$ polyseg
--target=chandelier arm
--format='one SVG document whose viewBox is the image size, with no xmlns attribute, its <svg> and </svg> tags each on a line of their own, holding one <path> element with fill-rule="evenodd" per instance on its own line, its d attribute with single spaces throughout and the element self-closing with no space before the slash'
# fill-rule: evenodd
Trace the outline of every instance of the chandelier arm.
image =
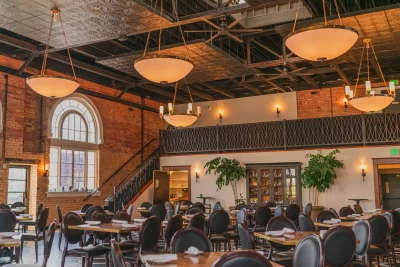
<svg viewBox="0 0 400 267">
<path fill-rule="evenodd" d="M 70 51 L 67 40 L 64 27 L 63 24 L 61 16 L 61 12 L 59 12 L 60 20 L 61 27 L 63 31 L 64 39 L 67 50 L 68 55 L 69 59 L 73 74 L 75 81 L 77 80 L 76 77 L 76 76 L 73 64 L 72 58 L 70 52 Z"/>
<path fill-rule="evenodd" d="M 322 0 L 323 7 L 324 17 L 325 25 L 328 25 L 327 20 L 326 11 L 325 0 Z"/>
<path fill-rule="evenodd" d="M 298 2 L 298 8 L 297 9 L 295 18 L 293 27 L 292 32 L 296 31 L 295 30 L 298 17 L 300 9 L 300 2 Z"/>
<path fill-rule="evenodd" d="M 361 55 L 359 67 L 357 73 L 357 77 L 356 84 L 353 97 L 356 97 L 357 93 L 357 91 L 359 80 L 361 70 L 362 62 L 363 55 L 365 50 L 365 46 L 363 46 L 362 54 Z"/>
<path fill-rule="evenodd" d="M 340 13 L 339 8 L 337 2 L 337 0 L 334 0 L 334 1 L 336 8 L 336 9 L 341 26 L 342 24 L 343 26 Z"/>
<path fill-rule="evenodd" d="M 389 94 L 390 96 L 390 90 L 388 89 L 386 81 L 382 70 L 377 57 L 372 43 L 371 41 L 370 45 L 371 43 L 371 48 L 373 52 L 373 54 L 377 63 L 380 74 L 382 77 L 385 87 Z"/>
<path fill-rule="evenodd" d="M 46 44 L 45 50 L 44 57 L 41 69 L 41 75 L 45 75 L 45 70 L 47 62 L 48 55 L 49 41 L 50 43 L 52 28 L 54 19 L 55 19 L 56 14 L 55 10 L 54 13 L 52 10 L 52 18 L 50 23 L 50 27 L 48 37 Z"/>
<path fill-rule="evenodd" d="M 177 91 L 178 86 L 178 82 L 176 82 L 175 87 L 173 102 L 172 107 L 172 114 L 174 114 L 174 113 L 175 109 L 174 111 L 175 106 Z"/>
<path fill-rule="evenodd" d="M 179 18 L 177 9 L 176 5 L 175 0 L 172 0 L 173 13 L 175 13 L 176 19 L 179 25 L 179 28 L 181 36 L 183 40 L 183 41 L 189 60 L 191 60 L 190 53 L 189 55 L 189 50 L 187 46 L 186 40 L 185 40 L 183 32 L 182 27 L 179 23 Z"/>
</svg>

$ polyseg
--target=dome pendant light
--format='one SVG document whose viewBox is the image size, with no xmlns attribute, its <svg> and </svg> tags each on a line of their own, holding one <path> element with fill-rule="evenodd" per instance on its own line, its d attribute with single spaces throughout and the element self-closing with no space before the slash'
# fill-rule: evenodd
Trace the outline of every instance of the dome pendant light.
<svg viewBox="0 0 400 267">
<path fill-rule="evenodd" d="M 163 4 L 163 0 L 161 0 L 161 11 L 160 28 L 158 42 L 158 54 L 150 56 L 146 55 L 147 50 L 150 36 L 150 31 L 148 35 L 143 55 L 144 56 L 134 61 L 134 67 L 139 74 L 148 80 L 157 83 L 164 84 L 173 83 L 178 81 L 186 77 L 194 67 L 194 64 L 188 59 L 171 55 L 161 55 L 161 46 L 162 24 Z M 190 57 L 186 42 L 180 25 L 179 27 L 180 31 L 187 53 L 188 57 Z M 177 21 L 179 22 L 178 14 L 176 10 L 175 1 L 172 0 L 173 12 L 176 16 Z M 154 9 L 157 5 L 156 1 Z"/>
<path fill-rule="evenodd" d="M 326 16 L 325 1 L 322 0 L 325 24 L 308 29 L 295 30 L 299 9 L 297 11 L 295 20 L 293 30 L 285 39 L 285 44 L 293 53 L 302 58 L 313 61 L 320 61 L 320 62 L 333 59 L 340 56 L 349 50 L 355 43 L 358 39 L 358 32 L 354 29 L 347 26 L 343 26 L 336 0 L 335 1 L 336 9 L 339 17 L 340 25 L 328 25 Z"/>
<path fill-rule="evenodd" d="M 50 28 L 48 38 L 46 45 L 42 66 L 40 75 L 36 75 L 26 78 L 26 82 L 29 87 L 37 93 L 46 97 L 55 98 L 63 97 L 68 95 L 72 93 L 79 87 L 79 83 L 77 82 L 75 73 L 66 37 L 61 17 L 60 10 L 56 9 L 51 10 L 52 14 L 52 19 L 50 23 Z M 60 16 L 60 23 L 63 31 L 65 43 L 67 49 L 70 62 L 74 78 L 72 79 L 68 78 L 49 75 L 45 74 L 46 65 L 48 57 L 48 53 L 49 45 L 53 23 L 57 20 L 57 15 Z"/>
<path fill-rule="evenodd" d="M 379 64 L 371 39 L 364 39 L 364 44 L 357 76 L 357 80 L 354 92 L 351 90 L 350 86 L 345 86 L 345 92 L 346 96 L 349 100 L 350 104 L 357 109 L 364 112 L 376 112 L 381 110 L 385 108 L 391 104 L 394 100 L 395 94 L 395 87 L 394 82 L 389 82 L 389 88 L 388 88 L 380 65 Z M 380 94 L 376 94 L 371 85 L 370 77 L 369 54 L 369 48 L 371 48 L 376 62 L 377 62 L 379 73 L 382 78 L 386 88 L 386 92 L 381 92 Z M 366 56 L 368 79 L 365 83 L 365 94 L 362 96 L 357 96 L 357 92 L 359 79 L 361 70 L 362 60 L 364 53 L 366 47 L 367 51 Z"/>
</svg>

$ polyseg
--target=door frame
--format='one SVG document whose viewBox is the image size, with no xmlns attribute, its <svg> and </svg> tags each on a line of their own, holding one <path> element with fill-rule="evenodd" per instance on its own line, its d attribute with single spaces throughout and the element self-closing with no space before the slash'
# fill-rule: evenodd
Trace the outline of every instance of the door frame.
<svg viewBox="0 0 400 267">
<path fill-rule="evenodd" d="M 373 172 L 374 186 L 375 206 L 377 209 L 381 207 L 380 203 L 381 189 L 379 184 L 379 180 L 378 165 L 387 164 L 400 164 L 400 157 L 394 157 L 390 158 L 372 158 L 373 166 Z"/>
<path fill-rule="evenodd" d="M 9 169 L 14 168 L 21 169 L 25 169 L 26 171 L 26 181 L 25 188 L 26 196 L 25 194 L 26 201 L 29 203 L 25 203 L 25 198 L 23 201 L 28 210 L 26 211 L 30 212 L 29 211 L 30 189 L 30 185 L 31 167 L 30 165 L 20 164 L 15 164 L 11 163 L 9 166 Z M 9 179 L 9 175 L 8 173 L 7 180 L 7 187 L 8 185 Z M 8 188 L 7 190 L 7 199 L 8 197 Z"/>
<path fill-rule="evenodd" d="M 162 166 L 162 171 L 187 171 L 188 173 L 188 198 L 190 202 L 191 200 L 191 165 L 185 165 L 183 166 Z"/>
</svg>

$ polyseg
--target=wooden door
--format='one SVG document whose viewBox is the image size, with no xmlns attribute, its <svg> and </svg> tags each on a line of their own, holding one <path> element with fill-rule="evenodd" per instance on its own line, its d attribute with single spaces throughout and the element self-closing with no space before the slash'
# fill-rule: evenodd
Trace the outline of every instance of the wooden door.
<svg viewBox="0 0 400 267">
<path fill-rule="evenodd" d="M 169 201 L 169 189 L 170 177 L 169 172 L 163 171 L 153 171 L 153 204 L 155 204 L 159 203 L 163 204 L 167 201 Z"/>
</svg>

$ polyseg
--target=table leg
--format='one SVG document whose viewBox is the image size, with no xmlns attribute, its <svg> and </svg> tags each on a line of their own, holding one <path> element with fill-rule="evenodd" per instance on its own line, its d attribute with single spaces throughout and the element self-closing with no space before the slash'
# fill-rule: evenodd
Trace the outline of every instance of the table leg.
<svg viewBox="0 0 400 267">
<path fill-rule="evenodd" d="M 15 260 L 17 264 L 19 263 L 20 259 L 20 247 L 15 247 Z"/>
</svg>

